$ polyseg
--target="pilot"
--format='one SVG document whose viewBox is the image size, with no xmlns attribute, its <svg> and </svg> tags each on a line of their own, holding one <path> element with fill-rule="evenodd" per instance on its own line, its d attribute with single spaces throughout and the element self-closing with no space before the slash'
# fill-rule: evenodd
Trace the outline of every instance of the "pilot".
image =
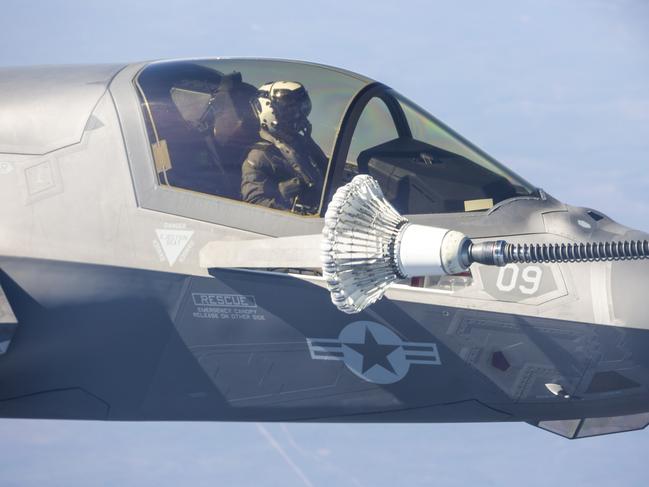
<svg viewBox="0 0 649 487">
<path fill-rule="evenodd" d="M 252 203 L 272 208 L 294 211 L 305 214 L 315 213 L 318 208 L 328 159 L 311 137 L 311 125 L 308 119 L 311 109 L 311 103 L 308 93 L 301 83 L 290 81 L 277 81 L 262 85 L 253 101 L 253 107 L 259 119 L 260 127 L 260 141 L 253 146 L 243 164 L 241 191 L 243 200 Z"/>
</svg>

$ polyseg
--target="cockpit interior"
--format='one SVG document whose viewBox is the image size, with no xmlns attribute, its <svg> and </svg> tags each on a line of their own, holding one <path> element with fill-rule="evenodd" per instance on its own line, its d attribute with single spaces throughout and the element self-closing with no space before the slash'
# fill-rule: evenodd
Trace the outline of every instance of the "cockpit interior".
<svg viewBox="0 0 649 487">
<path fill-rule="evenodd" d="M 261 204 L 242 193 L 242 170 L 246 165 L 265 171 L 263 176 L 253 175 L 261 191 L 279 192 L 288 204 L 264 204 L 269 207 L 305 216 L 322 216 L 333 192 L 358 174 L 369 174 L 378 181 L 385 196 L 404 215 L 484 211 L 509 198 L 533 195 L 537 190 L 412 102 L 384 85 L 345 71 L 313 64 L 270 60 L 218 59 L 214 60 L 155 62 L 142 69 L 135 80 L 143 112 L 159 185 L 252 204 Z M 308 97 L 308 110 L 301 114 L 308 118 L 293 135 L 270 137 L 264 135 L 265 125 L 254 102 L 268 100 L 268 85 L 280 82 L 289 87 L 302 87 Z M 309 190 L 319 196 L 308 205 L 299 204 L 300 193 L 307 183 L 300 168 L 306 165 L 297 139 L 303 138 L 314 144 L 327 160 L 318 169 L 322 177 L 315 178 Z M 259 160 L 250 160 L 256 146 L 275 143 L 276 150 L 269 152 L 263 169 Z M 281 159 L 294 148 L 292 158 Z M 288 180 L 295 180 L 295 187 L 289 186 Z"/>
</svg>

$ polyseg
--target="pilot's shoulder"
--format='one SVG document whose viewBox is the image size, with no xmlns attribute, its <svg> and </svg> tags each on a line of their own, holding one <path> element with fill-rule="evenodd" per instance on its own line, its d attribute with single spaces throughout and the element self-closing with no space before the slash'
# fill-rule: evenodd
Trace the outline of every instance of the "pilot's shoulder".
<svg viewBox="0 0 649 487">
<path fill-rule="evenodd" d="M 252 145 L 249 151 L 249 154 L 255 154 L 259 156 L 267 153 L 272 150 L 274 146 L 270 143 L 266 141 L 259 141 Z"/>
<path fill-rule="evenodd" d="M 259 141 L 254 144 L 250 149 L 247 157 L 246 162 L 252 161 L 253 163 L 268 160 L 274 155 L 274 147 L 271 143 L 264 141 Z"/>
<path fill-rule="evenodd" d="M 271 153 L 273 145 L 267 142 L 261 141 L 254 144 L 250 149 L 246 158 L 244 162 L 244 168 L 247 166 L 253 168 L 264 166 L 270 163 Z"/>
</svg>

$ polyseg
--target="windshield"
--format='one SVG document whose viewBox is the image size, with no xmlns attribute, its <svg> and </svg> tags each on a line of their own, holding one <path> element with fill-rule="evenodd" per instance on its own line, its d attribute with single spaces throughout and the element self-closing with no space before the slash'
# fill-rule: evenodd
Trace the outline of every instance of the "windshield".
<svg viewBox="0 0 649 487">
<path fill-rule="evenodd" d="M 391 90 L 380 91 L 364 105 L 356 126 L 344 129 L 354 131 L 338 186 L 349 181 L 357 174 L 369 174 L 378 181 L 386 197 L 397 210 L 404 214 L 467 212 L 487 210 L 502 201 L 516 197 L 534 195 L 533 187 L 447 127 L 411 101 Z"/>
<path fill-rule="evenodd" d="M 155 62 L 145 67 L 134 80 L 140 96 L 158 183 L 168 187 L 299 214 L 317 216 L 332 149 L 341 119 L 350 101 L 369 81 L 352 73 L 314 64 L 283 61 L 242 59 Z"/>
<path fill-rule="evenodd" d="M 308 216 L 319 216 L 326 207 L 333 191 L 357 174 L 369 174 L 378 181 L 389 201 L 403 214 L 466 212 L 487 210 L 505 199 L 533 194 L 531 186 L 445 126 L 418 106 L 389 88 L 352 73 L 313 64 L 268 60 L 218 59 L 209 60 L 158 62 L 146 66 L 134 81 L 140 96 L 158 183 L 167 187 Z"/>
<path fill-rule="evenodd" d="M 470 160 L 474 163 L 508 180 L 520 195 L 530 195 L 535 191 L 534 187 L 466 140 L 414 103 L 396 92 L 392 92 L 399 101 L 407 117 L 413 138 L 430 144 Z"/>
</svg>

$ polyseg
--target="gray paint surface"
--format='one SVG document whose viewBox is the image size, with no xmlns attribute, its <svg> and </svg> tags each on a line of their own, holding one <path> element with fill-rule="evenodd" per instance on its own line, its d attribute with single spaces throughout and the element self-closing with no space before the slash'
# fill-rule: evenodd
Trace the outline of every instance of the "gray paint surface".
<svg viewBox="0 0 649 487">
<path fill-rule="evenodd" d="M 11 154 L 44 154 L 60 148 L 80 142 L 86 124 L 100 97 L 104 94 L 110 81 L 122 66 L 118 65 L 93 65 L 85 67 L 76 66 L 16 68 L 0 68 L 0 104 L 3 108 L 0 118 L 0 153 Z"/>
<path fill-rule="evenodd" d="M 292 303 L 331 313 L 321 279 L 264 272 L 229 272 L 201 268 L 198 249 L 221 241 L 251 238 L 233 226 L 232 219 L 246 222 L 245 228 L 264 234 L 269 224 L 274 235 L 310 234 L 323 223 L 319 219 L 276 214 L 292 226 L 267 220 L 264 209 L 244 205 L 203 216 L 202 205 L 229 206 L 224 200 L 162 187 L 150 180 L 144 184 L 138 175 L 152 173 L 151 155 L 136 149 L 148 146 L 133 79 L 142 65 L 132 65 L 111 82 L 110 95 L 104 93 L 91 114 L 71 112 L 68 118 L 86 120 L 82 141 L 36 158 L 27 153 L 14 155 L 17 175 L 3 178 L 6 203 L 3 207 L 7 236 L 2 247 L 4 292 L 19 315 L 15 343 L 4 358 L 4 371 L 20 370 L 27 374 L 6 376 L 0 412 L 7 417 L 82 419 L 393 421 L 526 421 L 534 424 L 593 417 L 611 417 L 611 432 L 647 426 L 643 420 L 628 427 L 624 416 L 645 412 L 649 376 L 643 353 L 628 351 L 610 359 L 606 347 L 623 350 L 627 342 L 641 343 L 648 326 L 645 317 L 629 314 L 621 304 L 631 296 L 632 310 L 641 299 L 642 287 L 629 290 L 624 281 L 645 283 L 648 275 L 644 261 L 625 269 L 626 278 L 613 288 L 611 274 L 621 263 L 522 265 L 494 270 L 474 268 L 475 277 L 458 288 L 396 286 L 388 295 L 396 303 L 408 303 L 403 313 L 392 310 L 391 300 L 373 306 L 367 322 L 350 341 L 352 324 L 322 312 L 303 329 L 303 312 Z M 420 215 L 416 221 L 438 227 L 444 223 L 476 239 L 507 235 L 509 241 L 538 242 L 601 240 L 647 237 L 586 209 L 569 207 L 544 194 L 512 200 L 476 215 Z M 55 342 L 44 333 L 66 324 L 64 350 L 49 346 L 52 357 L 81 355 L 75 362 L 89 362 L 79 375 L 64 362 L 40 379 L 41 363 L 30 359 L 29 346 Z M 333 352 L 354 375 L 345 374 L 341 363 L 328 370 L 306 347 L 332 326 L 338 329 L 343 352 Z M 416 368 L 411 385 L 400 386 L 417 357 L 408 356 L 408 347 L 434 347 L 440 379 L 429 369 Z M 123 374 L 96 350 L 97 339 L 121 357 L 120 366 L 144 375 Z M 224 298 L 254 302 L 255 311 L 227 308 L 209 303 Z M 422 342 L 404 332 L 404 323 L 426 328 L 440 312 Z M 93 189 L 106 197 L 95 205 L 74 205 Z M 174 370 L 187 387 L 196 380 L 195 389 L 170 387 L 168 370 Z M 141 334 L 140 342 L 121 337 L 112 322 Z M 171 207 L 163 199 L 145 197 L 163 191 L 183 197 Z M 589 396 L 602 373 L 619 377 Z M 100 325 L 86 340 L 87 327 L 78 328 L 82 319 Z M 546 384 L 557 383 L 569 396 L 553 396 Z M 72 226 L 60 224 L 75 209 L 82 210 Z M 59 67 L 41 70 L 38 76 L 57 78 Z M 182 286 L 174 290 L 166 283 L 168 270 Z M 584 326 L 603 330 L 601 339 L 593 335 Z M 110 339 L 101 339 L 104 329 L 115 332 Z M 320 297 L 309 304 L 309 288 Z M 464 317 L 463 309 L 475 310 L 475 317 Z M 80 80 L 89 68 L 75 68 Z M 119 275 L 123 265 L 133 276 Z M 378 358 L 371 346 L 387 354 Z M 207 336 L 199 333 L 207 320 Z M 606 335 L 609 327 L 622 335 Z M 65 84 L 50 91 L 66 92 Z M 31 218 L 40 224 L 25 228 Z M 155 305 L 168 300 L 174 307 Z M 546 320 L 533 325 L 533 316 Z M 553 337 L 568 337 L 566 344 Z M 401 349 L 401 359 L 391 353 Z M 458 337 L 447 343 L 444 336 Z"/>
</svg>

